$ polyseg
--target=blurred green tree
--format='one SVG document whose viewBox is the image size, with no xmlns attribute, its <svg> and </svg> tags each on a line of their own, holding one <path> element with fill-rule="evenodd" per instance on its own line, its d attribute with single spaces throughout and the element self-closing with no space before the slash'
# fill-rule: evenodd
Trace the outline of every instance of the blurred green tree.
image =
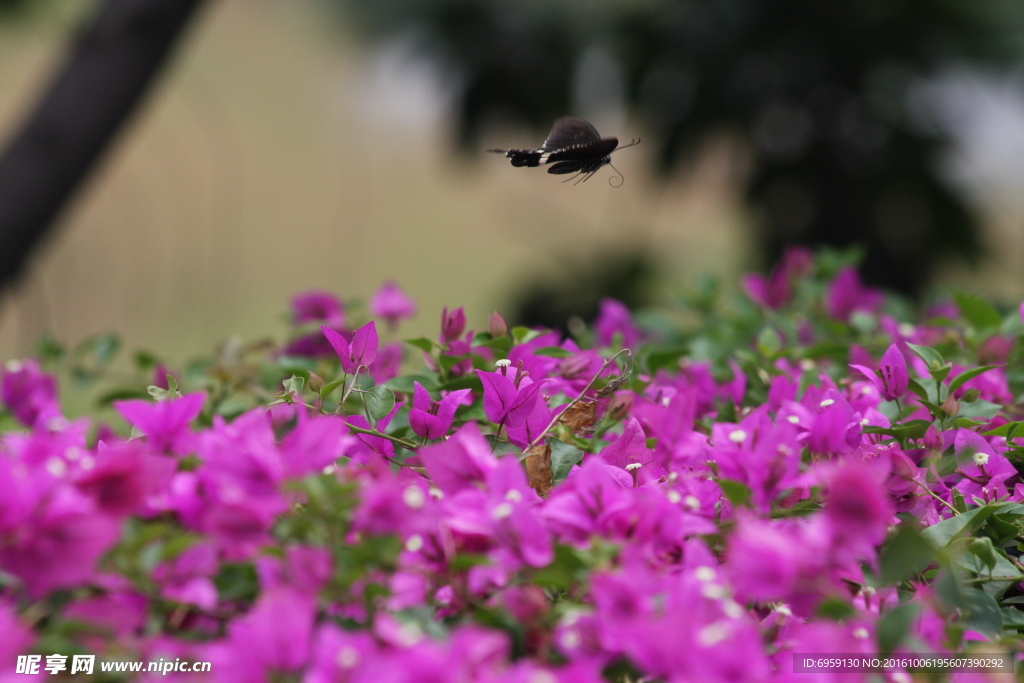
<svg viewBox="0 0 1024 683">
<path fill-rule="evenodd" d="M 914 293 L 926 285 L 937 258 L 950 253 L 973 259 L 980 252 L 976 223 L 963 201 L 939 176 L 933 158 L 948 140 L 913 111 L 913 86 L 953 63 L 994 66 L 1007 65 L 1024 55 L 1024 4 L 1013 0 L 526 0 L 377 0 L 371 3 L 336 0 L 350 10 L 373 35 L 414 35 L 423 53 L 450 69 L 462 83 L 457 107 L 461 144 L 476 149 L 482 129 L 496 121 L 527 123 L 542 135 L 555 117 L 571 113 L 579 68 L 586 52 L 597 46 L 612 57 L 622 78 L 626 101 L 654 135 L 662 168 L 668 170 L 701 140 L 717 131 L 739 132 L 749 143 L 755 162 L 746 192 L 758 215 L 758 236 L 767 261 L 773 261 L 787 244 L 848 246 L 857 242 L 867 248 L 863 272 L 868 282 Z"/>
</svg>

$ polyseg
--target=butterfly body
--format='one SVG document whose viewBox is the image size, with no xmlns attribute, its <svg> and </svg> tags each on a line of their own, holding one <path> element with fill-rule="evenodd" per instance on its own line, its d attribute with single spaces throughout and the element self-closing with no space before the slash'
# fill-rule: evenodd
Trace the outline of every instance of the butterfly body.
<svg viewBox="0 0 1024 683">
<path fill-rule="evenodd" d="M 590 177 L 603 166 L 611 163 L 610 154 L 618 148 L 618 138 L 602 138 L 591 124 L 581 119 L 573 117 L 564 117 L 556 120 L 546 140 L 540 148 L 534 149 L 487 150 L 491 152 L 504 154 L 515 167 L 534 167 L 550 164 L 548 174 L 568 174 L 575 173 L 582 176 L 578 182 L 582 182 Z M 630 144 L 638 144 L 638 140 Z"/>
</svg>

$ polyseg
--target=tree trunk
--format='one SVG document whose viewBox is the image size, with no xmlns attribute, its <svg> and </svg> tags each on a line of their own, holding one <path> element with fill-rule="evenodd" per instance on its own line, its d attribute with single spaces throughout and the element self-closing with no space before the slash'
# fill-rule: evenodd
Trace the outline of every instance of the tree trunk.
<svg viewBox="0 0 1024 683">
<path fill-rule="evenodd" d="M 32 249 L 41 241 L 71 196 L 126 121 L 202 0 L 106 0 L 75 42 L 40 101 L 0 156 L 0 289 L 12 283 L 23 268 Z"/>
</svg>

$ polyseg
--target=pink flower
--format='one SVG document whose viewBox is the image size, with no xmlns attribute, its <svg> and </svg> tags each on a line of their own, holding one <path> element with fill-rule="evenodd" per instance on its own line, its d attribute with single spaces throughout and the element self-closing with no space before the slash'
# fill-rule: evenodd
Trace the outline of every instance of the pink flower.
<svg viewBox="0 0 1024 683">
<path fill-rule="evenodd" d="M 293 321 L 295 325 L 301 325 L 306 323 L 317 322 L 333 327 L 339 328 L 344 325 L 344 314 L 342 304 L 333 294 L 323 291 L 311 291 L 299 295 L 293 298 L 292 303 Z"/>
<path fill-rule="evenodd" d="M 56 383 L 52 377 L 42 372 L 37 361 L 30 359 L 22 361 L 11 361 L 6 364 L 0 380 L 0 397 L 11 413 L 23 424 L 30 427 L 46 424 L 51 418 L 60 417 L 61 412 L 57 397 Z"/>
<path fill-rule="evenodd" d="M 188 427 L 201 411 L 206 397 L 205 393 L 197 392 L 174 399 L 154 403 L 150 401 L 137 399 L 113 402 L 114 407 L 128 423 L 146 435 L 150 447 L 157 451 L 182 455 L 186 454 L 194 447 L 194 436 Z"/>
<path fill-rule="evenodd" d="M 849 322 L 850 316 L 856 311 L 875 312 L 883 302 L 883 294 L 878 290 L 864 286 L 856 269 L 852 267 L 844 267 L 837 275 L 829 286 L 827 291 L 825 304 L 830 317 L 845 322 Z"/>
<path fill-rule="evenodd" d="M 387 281 L 378 289 L 369 302 L 369 309 L 372 315 L 385 320 L 391 328 L 395 328 L 399 321 L 413 317 L 417 310 L 414 302 L 392 281 Z"/>
<path fill-rule="evenodd" d="M 538 392 L 545 381 L 529 383 L 518 372 L 516 378 L 518 382 L 506 376 L 507 367 L 503 367 L 495 372 L 476 371 L 483 385 L 484 391 L 484 410 L 487 418 L 496 424 L 516 427 L 522 424 L 532 412 L 538 397 Z"/>
<path fill-rule="evenodd" d="M 357 370 L 361 367 L 368 368 L 373 362 L 377 354 L 379 342 L 375 322 L 371 321 L 353 333 L 351 342 L 347 341 L 341 334 L 326 326 L 322 326 L 322 331 L 336 352 L 341 362 L 342 369 L 348 374 L 357 374 Z"/>
<path fill-rule="evenodd" d="M 466 320 L 463 308 L 461 307 L 449 312 L 446 306 L 442 313 L 441 331 L 440 340 L 442 344 L 448 344 L 459 339 L 465 328 Z"/>
<path fill-rule="evenodd" d="M 456 410 L 471 390 L 467 389 L 451 392 L 439 401 L 433 401 L 426 390 L 418 382 L 414 382 L 413 404 L 409 416 L 410 425 L 417 436 L 431 440 L 439 439 L 447 433 L 451 426 Z"/>
<path fill-rule="evenodd" d="M 909 383 L 909 378 L 906 360 L 896 344 L 892 344 L 887 350 L 882 358 L 878 373 L 873 372 L 868 368 L 862 365 L 850 365 L 850 367 L 860 372 L 877 387 L 884 398 L 889 401 L 897 399 L 906 394 Z"/>
<path fill-rule="evenodd" d="M 633 349 L 639 341 L 641 336 L 640 330 L 636 327 L 629 309 L 620 301 L 610 298 L 604 298 L 600 303 L 600 308 L 598 316 L 594 323 L 594 328 L 597 341 L 600 346 L 610 346 L 616 334 L 620 334 L 623 348 Z"/>
<path fill-rule="evenodd" d="M 382 384 L 396 377 L 399 373 L 403 358 L 403 346 L 401 342 L 391 342 L 381 347 L 375 359 L 369 366 L 370 373 L 376 384 Z"/>
<path fill-rule="evenodd" d="M 757 274 L 748 274 L 742 277 L 742 287 L 749 297 L 762 307 L 777 310 L 788 304 L 791 298 L 793 281 L 808 272 L 813 266 L 813 257 L 810 251 L 803 247 L 793 247 L 787 250 L 782 260 L 777 264 L 768 277 Z"/>
</svg>

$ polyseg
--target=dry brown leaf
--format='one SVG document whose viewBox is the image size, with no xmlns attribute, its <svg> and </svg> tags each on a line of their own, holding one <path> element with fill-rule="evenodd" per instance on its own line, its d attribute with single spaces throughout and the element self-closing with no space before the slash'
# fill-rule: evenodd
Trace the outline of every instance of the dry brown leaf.
<svg viewBox="0 0 1024 683">
<path fill-rule="evenodd" d="M 571 431 L 576 432 L 580 431 L 585 428 L 594 425 L 596 421 L 596 403 L 588 401 L 581 401 L 571 406 L 560 415 L 559 422 L 567 426 Z"/>
<path fill-rule="evenodd" d="M 527 473 L 530 486 L 536 490 L 541 496 L 546 496 L 552 486 L 552 470 L 551 449 L 548 444 L 543 443 L 530 448 L 527 452 L 523 462 Z"/>
</svg>

